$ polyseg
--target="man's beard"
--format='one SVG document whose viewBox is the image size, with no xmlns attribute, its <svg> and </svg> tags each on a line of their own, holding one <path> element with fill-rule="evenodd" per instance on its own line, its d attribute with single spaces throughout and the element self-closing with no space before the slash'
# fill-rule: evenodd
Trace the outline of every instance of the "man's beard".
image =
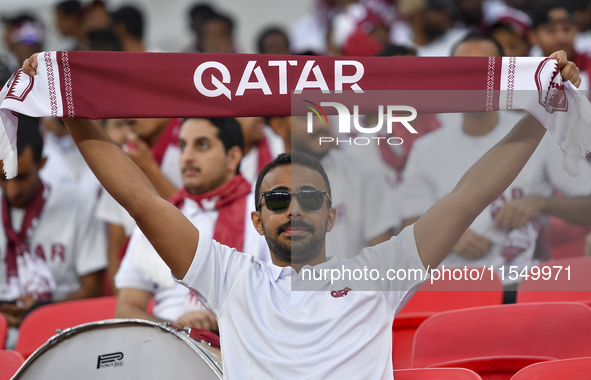
<svg viewBox="0 0 591 380">
<path fill-rule="evenodd" d="M 316 258 L 324 245 L 326 232 L 326 227 L 316 235 L 316 228 L 302 221 L 295 220 L 286 223 L 278 227 L 276 231 L 272 234 L 262 225 L 266 241 L 271 251 L 279 259 L 284 262 L 295 263 L 299 264 L 311 261 Z M 289 228 L 305 228 L 310 232 L 312 236 L 308 238 L 297 236 L 292 236 L 287 243 L 279 240 L 279 235 Z"/>
</svg>

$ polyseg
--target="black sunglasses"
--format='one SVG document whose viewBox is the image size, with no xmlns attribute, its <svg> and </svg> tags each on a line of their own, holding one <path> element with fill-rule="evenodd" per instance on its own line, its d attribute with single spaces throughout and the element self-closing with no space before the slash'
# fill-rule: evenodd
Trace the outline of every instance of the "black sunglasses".
<svg viewBox="0 0 591 380">
<path fill-rule="evenodd" d="M 266 206 L 269 211 L 280 212 L 287 210 L 291 202 L 293 196 L 297 197 L 300 207 L 305 211 L 317 211 L 322 207 L 325 195 L 327 196 L 329 203 L 329 208 L 332 201 L 330 196 L 326 191 L 311 189 L 309 190 L 303 190 L 297 193 L 289 193 L 288 191 L 274 190 L 261 193 L 258 204 L 257 210 L 260 210 L 261 206 L 261 202 L 264 196 Z"/>
</svg>

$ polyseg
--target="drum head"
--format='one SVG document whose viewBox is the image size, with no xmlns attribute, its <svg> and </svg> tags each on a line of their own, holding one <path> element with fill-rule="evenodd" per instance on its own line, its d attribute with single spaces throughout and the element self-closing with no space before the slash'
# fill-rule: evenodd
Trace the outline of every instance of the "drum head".
<svg viewBox="0 0 591 380">
<path fill-rule="evenodd" d="M 52 338 L 29 358 L 13 378 L 18 380 L 25 379 L 69 380 L 82 379 L 86 380 L 171 379 L 201 379 L 206 380 L 222 378 L 221 365 L 201 344 L 163 324 L 137 320 L 111 320 L 87 324 L 65 330 Z"/>
</svg>

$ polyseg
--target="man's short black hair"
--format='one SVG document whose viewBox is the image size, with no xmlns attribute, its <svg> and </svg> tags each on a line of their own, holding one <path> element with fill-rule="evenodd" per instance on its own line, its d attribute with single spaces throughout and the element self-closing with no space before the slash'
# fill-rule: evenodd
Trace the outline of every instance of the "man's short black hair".
<svg viewBox="0 0 591 380">
<path fill-rule="evenodd" d="M 2 21 L 7 25 L 12 26 L 18 26 L 26 22 L 37 22 L 37 19 L 33 16 L 29 14 L 19 14 L 19 15 L 12 17 L 2 17 Z"/>
<path fill-rule="evenodd" d="M 88 32 L 86 36 L 87 44 L 87 49 L 91 51 L 122 51 L 123 49 L 120 41 L 117 35 L 113 31 L 108 29 L 98 30 Z"/>
<path fill-rule="evenodd" d="M 223 144 L 226 154 L 233 146 L 238 146 L 244 154 L 244 139 L 241 127 L 238 121 L 234 118 L 205 118 L 218 129 L 217 137 L 220 139 Z M 191 119 L 193 118 L 185 118 L 183 123 Z M 239 173 L 240 165 L 237 166 L 237 174 Z"/>
<path fill-rule="evenodd" d="M 262 181 L 269 171 L 277 167 L 295 164 L 305 166 L 319 173 L 322 177 L 327 187 L 328 196 L 331 196 L 331 189 L 328 177 L 321 163 L 313 157 L 305 153 L 299 152 L 292 152 L 290 153 L 285 153 L 281 154 L 262 169 L 258 175 L 255 187 L 255 209 L 258 210 L 260 195 L 261 194 L 260 189 Z M 329 200 L 328 207 L 332 207 Z"/>
<path fill-rule="evenodd" d="M 58 9 L 64 14 L 70 16 L 78 15 L 82 7 L 80 1 L 76 0 L 66 0 L 61 2 L 60 2 L 56 5 L 56 9 Z"/>
<path fill-rule="evenodd" d="M 144 31 L 144 22 L 142 14 L 138 8 L 131 6 L 124 6 L 111 14 L 112 19 L 114 24 L 122 23 L 128 32 L 137 39 L 142 40 Z"/>
<path fill-rule="evenodd" d="M 492 43 L 497 49 L 500 57 L 504 56 L 504 51 L 500 43 L 491 36 L 487 34 L 483 34 L 476 32 L 470 32 L 459 42 L 453 47 L 451 51 L 452 56 L 458 46 L 465 42 L 470 42 L 487 41 Z"/>
<path fill-rule="evenodd" d="M 219 13 L 216 12 L 204 20 L 204 24 L 206 24 L 210 22 L 219 21 L 225 23 L 228 29 L 229 34 L 231 35 L 233 34 L 234 26 L 234 22 L 230 17 L 223 14 Z"/>
<path fill-rule="evenodd" d="M 258 53 L 261 54 L 267 54 L 264 50 L 264 43 L 265 39 L 269 37 L 270 35 L 277 34 L 282 36 L 285 40 L 287 44 L 288 48 L 289 48 L 290 43 L 289 42 L 289 38 L 286 32 L 281 28 L 276 26 L 272 26 L 265 29 L 260 35 L 258 39 Z"/>
<path fill-rule="evenodd" d="M 566 10 L 570 17 L 570 21 L 574 21 L 574 15 L 573 10 L 571 6 L 568 2 L 561 1 L 559 2 L 553 2 L 539 3 L 532 7 L 530 11 L 530 17 L 532 21 L 532 29 L 535 29 L 540 26 L 550 22 L 549 15 L 550 11 L 557 9 L 562 9 Z"/>
<path fill-rule="evenodd" d="M 206 18 L 215 14 L 216 13 L 214 9 L 210 4 L 206 3 L 199 3 L 192 6 L 189 11 L 189 15 L 191 19 L 196 19 L 194 18 L 202 19 Z"/>
<path fill-rule="evenodd" d="M 37 165 L 41 162 L 43 150 L 43 138 L 41 134 L 41 128 L 40 119 L 19 114 L 18 118 L 17 141 L 17 153 L 19 157 L 28 147 L 31 147 L 33 152 L 33 157 L 34 161 Z"/>
</svg>

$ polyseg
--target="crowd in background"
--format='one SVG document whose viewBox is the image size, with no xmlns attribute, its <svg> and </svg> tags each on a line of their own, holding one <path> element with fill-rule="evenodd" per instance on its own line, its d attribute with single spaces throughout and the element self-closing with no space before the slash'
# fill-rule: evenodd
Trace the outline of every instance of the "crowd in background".
<svg viewBox="0 0 591 380">
<path fill-rule="evenodd" d="M 205 126 L 196 121 L 177 119 L 128 119 L 99 121 L 107 134 L 138 164 L 164 199 L 178 199 L 179 190 L 190 189 L 180 199 L 193 199 L 196 195 L 221 194 L 233 177 L 225 178 L 213 163 L 195 161 L 190 149 L 202 149 L 192 138 L 215 131 L 209 138 L 222 144 L 222 157 L 232 157 L 232 147 L 241 148 L 235 170 L 253 187 L 259 170 L 279 154 L 295 150 L 306 152 L 321 161 L 329 176 L 340 223 L 328 237 L 328 246 L 338 257 L 349 258 L 366 246 L 383 242 L 420 216 L 433 203 L 450 189 L 464 172 L 460 169 L 447 171 L 453 163 L 466 157 L 466 169 L 509 130 L 519 118 L 518 112 L 503 116 L 492 113 L 482 116 L 456 116 L 421 115 L 412 123 L 419 133 L 403 135 L 403 145 L 351 150 L 329 145 L 319 146 L 303 130 L 304 120 L 294 117 L 255 117 L 208 121 Z M 11 275 L 7 251 L 29 250 L 46 263 L 55 284 L 52 296 L 29 298 L 0 283 L 0 299 L 23 299 L 19 307 L 0 305 L 0 311 L 15 328 L 28 311 L 42 303 L 120 293 L 118 316 L 172 321 L 216 331 L 215 319 L 185 291 L 136 257 L 150 249 L 130 216 L 101 187 L 79 153 L 61 119 L 27 119 L 27 127 L 38 130 L 40 136 L 23 136 L 19 156 L 19 176 L 13 180 L 0 180 L 3 192 L 4 241 L 9 248 L 0 245 L 0 282 L 9 283 L 20 276 Z M 544 56 L 563 49 L 581 70 L 582 89 L 589 89 L 589 59 L 591 52 L 591 0 L 538 1 L 534 0 L 317 0 L 315 13 L 295 22 L 293 28 L 272 24 L 260 32 L 256 45 L 259 54 L 293 54 L 347 56 L 449 56 L 453 55 Z M 591 222 L 580 214 L 591 215 L 591 168 L 585 168 L 576 183 L 564 178 L 557 148 L 546 142 L 529 170 L 533 175 L 512 190 L 512 198 L 499 200 L 490 214 L 463 237 L 449 259 L 451 265 L 500 265 L 513 262 L 521 253 L 528 256 L 519 265 L 531 265 L 553 256 L 549 248 L 573 241 L 583 241 Z M 143 11 L 133 5 L 112 9 L 108 2 L 68 0 L 55 4 L 55 28 L 71 42 L 70 50 L 99 51 L 159 52 L 163 50 L 146 43 Z M 184 21 L 189 23 L 194 42 L 183 51 L 190 53 L 240 53 L 235 38 L 234 15 L 217 10 L 214 2 L 194 4 Z M 47 28 L 32 13 L 2 18 L 4 43 L 11 53 L 0 58 L 0 80 L 3 84 L 27 57 L 36 52 L 53 49 L 45 43 Z M 249 224 L 253 188 L 241 193 L 249 205 L 236 233 L 245 237 L 241 248 L 262 260 L 269 260 L 266 246 Z M 208 207 L 201 196 L 191 208 L 181 201 L 179 208 L 196 224 L 215 233 L 225 213 L 215 205 Z M 554 212 L 542 205 L 540 198 L 565 199 L 577 199 L 577 204 L 560 203 Z M 519 216 L 530 212 L 529 217 L 508 217 L 502 207 L 511 203 Z M 492 50 L 464 51 L 457 46 L 461 41 L 471 47 L 488 45 Z M 205 177 L 206 186 L 190 184 L 195 171 Z M 317 133 L 332 136 L 336 132 L 326 125 L 314 127 Z M 504 233 L 489 233 L 501 214 Z M 157 299 L 153 316 L 146 311 L 151 294 Z M 365 125 L 375 125 L 376 114 L 364 116 Z M 34 238 L 25 235 L 29 228 L 34 228 Z M 453 142 L 447 145 L 438 143 L 447 137 Z M 44 191 L 51 193 L 38 206 Z M 32 227 L 30 222 L 36 216 L 41 221 Z M 572 255 L 583 255 L 582 247 Z M 548 216 L 559 215 L 566 221 Z M 389 199 L 377 204 L 375 199 Z"/>
</svg>

